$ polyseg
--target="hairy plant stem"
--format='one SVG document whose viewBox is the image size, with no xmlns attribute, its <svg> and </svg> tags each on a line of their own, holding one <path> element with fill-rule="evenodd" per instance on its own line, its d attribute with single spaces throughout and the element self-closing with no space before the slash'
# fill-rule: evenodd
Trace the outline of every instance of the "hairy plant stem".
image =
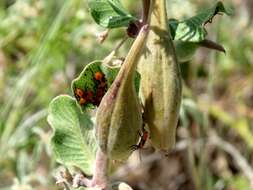
<svg viewBox="0 0 253 190">
<path fill-rule="evenodd" d="M 99 149 L 97 152 L 96 156 L 95 171 L 92 179 L 91 186 L 94 187 L 98 186 L 103 189 L 105 189 L 108 185 L 107 186 L 108 178 L 108 169 L 109 161 L 108 156 Z"/>
</svg>

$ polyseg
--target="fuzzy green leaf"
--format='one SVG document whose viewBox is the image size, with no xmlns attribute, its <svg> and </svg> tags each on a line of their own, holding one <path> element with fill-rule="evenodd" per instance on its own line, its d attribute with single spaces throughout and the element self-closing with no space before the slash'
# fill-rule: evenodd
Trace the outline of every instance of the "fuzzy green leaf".
<svg viewBox="0 0 253 190">
<path fill-rule="evenodd" d="M 85 66 L 85 67 L 81 73 L 76 79 L 72 81 L 72 90 L 75 97 L 80 106 L 81 106 L 82 110 L 86 110 L 88 108 L 94 108 L 99 105 L 100 102 L 103 96 L 111 85 L 116 77 L 120 69 L 120 67 L 114 67 L 106 66 L 108 65 L 102 63 L 102 61 L 93 61 Z M 140 74 L 136 72 L 135 79 L 135 84 L 136 90 L 138 93 L 140 82 Z M 102 74 L 104 78 L 100 81 L 96 79 L 96 73 L 98 73 Z M 81 97 L 80 95 L 80 90 L 82 95 Z M 85 101 L 84 103 L 82 102 Z"/>
<path fill-rule="evenodd" d="M 223 3 L 219 1 L 211 8 L 204 11 L 203 11 L 195 16 L 185 20 L 181 21 L 179 21 L 175 19 L 170 19 L 168 22 L 169 27 L 173 40 L 178 40 L 188 42 L 199 42 L 204 40 L 207 34 L 207 32 L 204 26 L 206 24 L 209 22 L 212 22 L 213 17 L 218 14 L 220 13 L 224 13 L 228 15 L 231 15 L 232 13 L 231 9 L 228 9 L 224 7 Z"/>
<path fill-rule="evenodd" d="M 57 161 L 67 166 L 75 166 L 79 168 L 87 174 L 90 175 L 92 174 L 94 165 L 95 158 L 95 154 L 97 147 L 94 134 L 93 122 L 91 121 L 90 116 L 86 113 L 82 113 L 79 107 L 76 103 L 74 99 L 66 95 L 62 95 L 57 97 L 50 103 L 49 110 L 48 121 L 54 131 L 54 134 L 51 140 L 51 146 Z"/>
<path fill-rule="evenodd" d="M 198 43 L 188 42 L 178 41 L 174 41 L 174 45 L 177 57 L 179 62 L 185 62 L 191 60 L 194 55 L 196 51 L 199 46 Z"/>
<path fill-rule="evenodd" d="M 136 20 L 137 19 L 127 12 L 127 11 L 123 6 L 119 0 L 89 0 L 89 6 L 91 14 L 96 23 L 106 28 L 115 28 L 124 26 L 128 26 L 129 22 Z"/>
</svg>

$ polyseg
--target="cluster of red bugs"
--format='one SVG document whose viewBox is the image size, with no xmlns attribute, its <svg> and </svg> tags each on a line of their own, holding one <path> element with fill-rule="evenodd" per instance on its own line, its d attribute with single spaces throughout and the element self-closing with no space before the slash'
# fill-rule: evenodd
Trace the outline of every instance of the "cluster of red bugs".
<svg viewBox="0 0 253 190">
<path fill-rule="evenodd" d="M 107 84 L 106 82 L 105 75 L 101 72 L 99 71 L 94 74 L 94 79 L 96 82 L 96 92 L 94 93 L 90 90 L 83 91 L 82 89 L 78 88 L 76 88 L 74 93 L 76 98 L 81 106 L 86 104 L 89 103 L 90 103 L 97 106 L 99 105 L 102 99 L 102 98 L 106 92 L 107 88 Z"/>
</svg>

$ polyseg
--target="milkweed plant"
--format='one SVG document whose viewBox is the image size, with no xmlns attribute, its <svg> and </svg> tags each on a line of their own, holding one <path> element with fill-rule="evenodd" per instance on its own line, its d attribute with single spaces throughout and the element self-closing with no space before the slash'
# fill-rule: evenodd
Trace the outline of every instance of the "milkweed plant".
<svg viewBox="0 0 253 190">
<path fill-rule="evenodd" d="M 99 58 L 85 65 L 79 76 L 71 82 L 72 95 L 59 95 L 51 101 L 49 108 L 48 121 L 54 132 L 51 141 L 51 145 L 56 161 L 66 168 L 57 175 L 57 183 L 62 184 L 65 189 L 132 189 L 125 183 L 113 183 L 110 178 L 119 165 L 118 163 L 124 163 L 135 150 L 143 148 L 147 139 L 155 150 L 165 155 L 172 149 L 175 143 L 175 134 L 178 121 L 181 102 L 182 86 L 179 63 L 190 60 L 199 47 L 204 47 L 218 51 L 226 52 L 222 45 L 207 39 L 206 25 L 211 24 L 214 17 L 220 14 L 231 15 L 231 10 L 225 7 L 223 3 L 218 1 L 211 8 L 201 11 L 195 16 L 182 20 L 167 17 L 166 0 L 142 0 L 142 11 L 141 18 L 136 17 L 128 12 L 119 0 L 88 0 L 90 14 L 96 23 L 106 29 L 100 34 L 99 39 L 101 43 L 105 40 L 111 30 L 121 27 L 125 28 L 125 36 L 106 58 Z M 117 54 L 119 48 L 130 38 L 135 39 L 124 58 L 118 59 Z"/>
</svg>

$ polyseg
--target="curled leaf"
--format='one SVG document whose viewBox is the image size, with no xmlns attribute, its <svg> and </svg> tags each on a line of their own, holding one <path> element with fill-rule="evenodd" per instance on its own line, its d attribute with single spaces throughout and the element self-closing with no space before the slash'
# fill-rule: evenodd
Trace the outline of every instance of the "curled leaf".
<svg viewBox="0 0 253 190">
<path fill-rule="evenodd" d="M 103 97 L 115 79 L 120 69 L 120 66 L 112 67 L 105 64 L 101 61 L 97 60 L 99 61 L 94 61 L 86 65 L 82 72 L 80 74 L 76 79 L 72 81 L 72 91 L 76 99 L 77 103 L 81 106 L 82 110 L 85 110 L 89 108 L 94 108 L 99 105 Z M 139 89 L 140 78 L 140 74 L 136 72 L 135 73 L 135 86 L 137 93 Z"/>
<path fill-rule="evenodd" d="M 204 40 L 207 35 L 207 32 L 205 28 L 205 24 L 213 22 L 212 21 L 213 17 L 217 15 L 218 14 L 225 13 L 223 14 L 231 15 L 232 14 L 232 10 L 225 7 L 221 1 L 218 1 L 213 7 L 202 12 L 190 18 L 180 21 L 179 21 L 175 19 L 169 19 L 168 22 L 169 29 L 173 40 L 178 40 L 186 42 L 199 42 Z"/>
</svg>

